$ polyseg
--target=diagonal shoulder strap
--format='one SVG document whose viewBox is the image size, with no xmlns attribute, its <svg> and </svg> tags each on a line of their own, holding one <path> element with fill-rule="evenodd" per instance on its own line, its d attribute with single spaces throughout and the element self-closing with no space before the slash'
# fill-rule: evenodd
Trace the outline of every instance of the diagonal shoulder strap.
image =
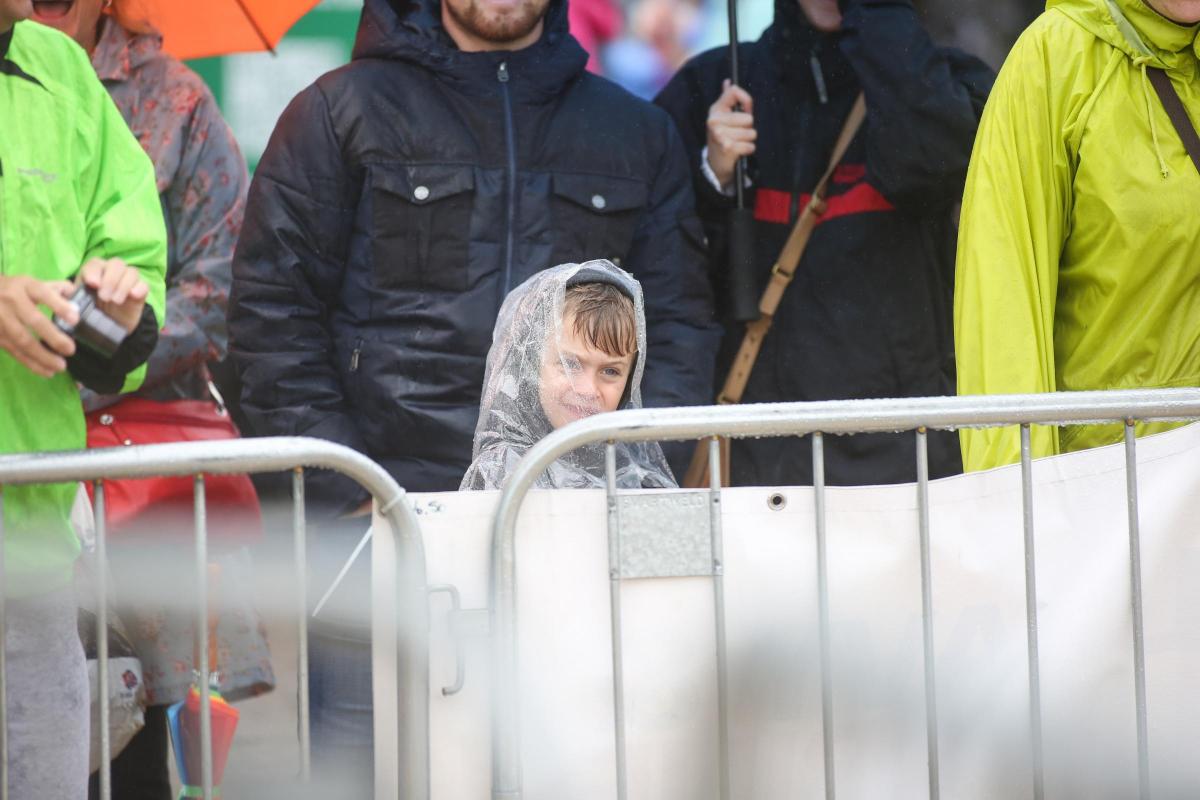
<svg viewBox="0 0 1200 800">
<path fill-rule="evenodd" d="M 786 288 L 792 280 L 818 220 L 825 210 L 825 196 L 829 182 L 865 119 L 866 109 L 864 97 L 860 93 L 845 122 L 830 158 L 827 168 L 814 189 L 809 202 L 802 211 L 771 271 L 771 276 L 760 302 L 760 312 L 765 317 L 772 317 L 777 310 Z"/>
<path fill-rule="evenodd" d="M 813 191 L 810 199 L 801 212 L 771 271 L 770 278 L 760 301 L 760 318 L 748 324 L 743 342 L 736 356 L 718 401 L 723 404 L 739 402 L 758 354 L 761 343 L 770 327 L 785 291 L 794 278 L 802 257 L 818 222 L 825 209 L 825 196 L 830 179 L 866 119 L 865 98 L 860 94 L 850 111 L 833 150 L 827 168 Z"/>
<path fill-rule="evenodd" d="M 1159 69 L 1148 69 L 1148 75 L 1165 109 L 1195 166 L 1200 172 L 1200 136 L 1190 119 L 1181 97 L 1175 89 L 1166 71 Z"/>
<path fill-rule="evenodd" d="M 820 217 L 825 211 L 825 196 L 828 184 L 865 120 L 867 106 L 861 93 L 853 105 L 837 140 L 826 169 L 812 193 L 811 198 L 800 214 L 771 271 L 770 279 L 759 303 L 760 317 L 747 324 L 744 336 L 717 401 L 721 404 L 735 404 L 740 402 L 763 341 L 770 328 L 787 286 L 792 282 L 804 252 Z M 698 443 L 682 485 L 689 488 L 704 486 L 709 474 L 709 442 L 705 440 Z M 728 440 L 722 440 L 720 472 L 722 484 L 729 485 L 730 453 Z"/>
</svg>

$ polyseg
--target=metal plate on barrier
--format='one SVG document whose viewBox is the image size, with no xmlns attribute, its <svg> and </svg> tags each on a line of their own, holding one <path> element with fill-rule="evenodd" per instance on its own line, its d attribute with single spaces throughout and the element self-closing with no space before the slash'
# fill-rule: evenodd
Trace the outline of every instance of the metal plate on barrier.
<svg viewBox="0 0 1200 800">
<path fill-rule="evenodd" d="M 617 496 L 620 532 L 620 575 L 621 579 L 640 578 L 712 576 L 711 496 L 708 490 L 665 494 L 637 493 Z"/>
</svg>

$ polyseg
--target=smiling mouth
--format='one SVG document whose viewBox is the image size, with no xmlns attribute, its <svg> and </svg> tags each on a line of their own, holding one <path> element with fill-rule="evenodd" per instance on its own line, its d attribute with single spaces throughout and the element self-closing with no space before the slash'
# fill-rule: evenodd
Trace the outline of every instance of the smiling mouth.
<svg viewBox="0 0 1200 800">
<path fill-rule="evenodd" d="M 560 403 L 560 406 L 571 416 L 577 419 L 582 419 L 599 413 L 600 409 L 594 406 L 584 406 L 567 403 Z"/>
<path fill-rule="evenodd" d="M 59 20 L 67 16 L 71 10 L 74 4 L 74 0 L 33 0 L 34 17 L 43 20 Z"/>
</svg>

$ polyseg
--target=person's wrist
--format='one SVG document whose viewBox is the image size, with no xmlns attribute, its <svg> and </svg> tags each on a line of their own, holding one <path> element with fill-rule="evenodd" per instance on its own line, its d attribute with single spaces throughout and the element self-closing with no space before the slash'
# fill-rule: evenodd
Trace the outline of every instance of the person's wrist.
<svg viewBox="0 0 1200 800">
<path fill-rule="evenodd" d="M 727 165 L 715 163 L 710 154 L 708 161 L 709 168 L 712 172 L 717 181 L 719 188 L 723 191 L 731 186 L 734 178 L 733 164 Z"/>
</svg>

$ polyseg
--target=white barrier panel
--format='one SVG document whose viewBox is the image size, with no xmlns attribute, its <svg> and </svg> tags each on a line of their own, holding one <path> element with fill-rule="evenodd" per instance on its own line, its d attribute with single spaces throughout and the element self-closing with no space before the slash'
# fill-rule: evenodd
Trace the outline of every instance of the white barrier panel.
<svg viewBox="0 0 1200 800">
<path fill-rule="evenodd" d="M 1129 798 L 1137 795 L 1138 785 L 1124 450 L 1117 446 L 1035 462 L 1033 473 L 1046 797 Z M 942 797 L 1007 798 L 1032 796 L 1020 470 L 1017 466 L 933 482 L 930 488 L 933 605 Z M 836 786 L 842 798 L 928 797 L 920 575 L 915 486 L 827 489 Z M 532 492 L 522 511 L 517 540 L 521 721 L 525 800 L 610 800 L 616 796 L 607 530 L 605 495 L 599 491 Z M 727 616 L 732 797 L 771 800 L 824 794 L 813 491 L 793 487 L 780 511 L 768 506 L 768 489 L 727 489 L 722 496 Z M 1200 425 L 1138 441 L 1151 786 L 1155 797 L 1200 797 L 1200 590 Z M 711 578 L 629 579 L 621 587 L 630 799 L 708 800 L 717 797 L 716 665 Z M 438 800 L 472 800 L 491 796 L 487 640 L 464 630 L 465 684 L 461 692 L 444 698 L 439 689 L 455 682 L 457 652 L 445 599 L 432 598 L 431 703 L 432 796 Z M 457 585 L 465 609 L 486 607 L 492 523 L 498 493 L 414 495 L 426 541 L 429 584 Z"/>
</svg>

